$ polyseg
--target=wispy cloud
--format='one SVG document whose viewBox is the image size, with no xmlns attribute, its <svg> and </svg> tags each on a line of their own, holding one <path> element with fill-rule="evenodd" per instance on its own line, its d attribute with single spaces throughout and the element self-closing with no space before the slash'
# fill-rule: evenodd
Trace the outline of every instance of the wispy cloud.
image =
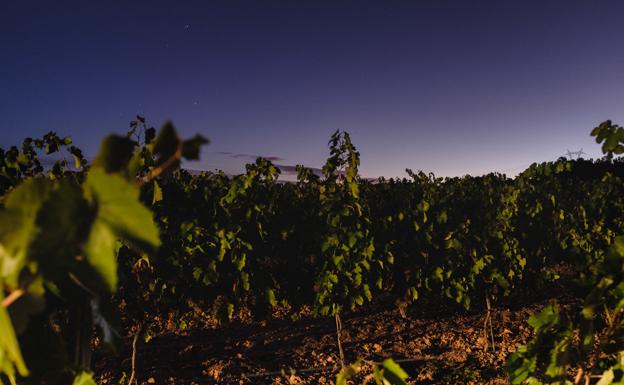
<svg viewBox="0 0 624 385">
<path fill-rule="evenodd" d="M 269 160 L 273 162 L 277 162 L 286 160 L 287 159 L 277 156 L 269 156 L 257 155 L 241 153 L 236 153 L 224 151 L 219 151 L 215 153 L 222 155 L 227 156 L 234 159 L 240 159 L 242 158 L 247 159 L 254 160 L 259 157 L 261 157 Z"/>
<path fill-rule="evenodd" d="M 282 172 L 282 175 L 287 176 L 292 176 L 297 175 L 296 166 L 290 165 L 275 164 L 275 166 L 279 168 Z M 319 177 L 323 177 L 322 169 L 314 167 L 305 167 L 313 171 L 312 172 Z M 372 182 L 376 182 L 379 178 L 367 177 L 361 176 L 361 179 L 366 180 Z M 340 173 L 343 175 L 345 173 Z"/>
<path fill-rule="evenodd" d="M 288 165 L 276 164 L 275 166 L 281 170 L 284 175 L 297 175 L 296 166 L 292 165 Z M 320 168 L 308 167 L 315 174 L 319 176 L 323 175 L 322 174 L 322 170 Z"/>
</svg>

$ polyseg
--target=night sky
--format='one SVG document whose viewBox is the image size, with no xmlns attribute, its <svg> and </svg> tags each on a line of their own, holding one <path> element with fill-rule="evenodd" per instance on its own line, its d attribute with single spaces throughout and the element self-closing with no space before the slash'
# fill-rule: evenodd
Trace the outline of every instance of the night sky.
<svg viewBox="0 0 624 385">
<path fill-rule="evenodd" d="M 514 175 L 534 161 L 554 160 L 569 150 L 582 149 L 592 157 L 599 156 L 599 147 L 588 134 L 591 128 L 607 118 L 624 125 L 624 2 L 620 0 L 584 1 L 441 1 L 153 1 L 57 1 L 1 0 L 0 9 L 0 147 L 21 143 L 24 136 L 37 136 L 51 130 L 71 137 L 91 157 L 104 134 L 125 132 L 128 122 L 138 113 L 157 127 L 169 118 L 186 137 L 198 131 L 213 141 L 202 153 L 202 160 L 186 167 L 237 173 L 257 155 L 271 157 L 276 164 L 320 167 L 328 155 L 327 140 L 337 127 L 348 131 L 362 156 L 361 173 L 365 176 L 405 176 L 405 167 L 448 176 L 498 171 Z"/>
</svg>

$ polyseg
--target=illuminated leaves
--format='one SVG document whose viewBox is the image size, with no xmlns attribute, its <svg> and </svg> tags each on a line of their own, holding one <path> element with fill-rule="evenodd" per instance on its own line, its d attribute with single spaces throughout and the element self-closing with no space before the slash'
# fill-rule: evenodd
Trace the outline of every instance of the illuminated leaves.
<svg viewBox="0 0 624 385">
<path fill-rule="evenodd" d="M 0 150 L 0 193 L 11 190 L 3 196 L 0 211 L 0 352 L 0 371 L 15 383 L 15 377 L 29 375 L 16 334 L 21 332 L 35 381 L 55 383 L 53 378 L 43 380 L 42 375 L 58 376 L 63 373 L 75 376 L 75 385 L 95 384 L 91 373 L 80 371 L 78 367 L 67 367 L 61 332 L 50 329 L 50 317 L 70 316 L 68 325 L 90 331 L 93 325 L 72 319 L 80 308 L 90 314 L 87 320 L 96 324 L 101 332 L 104 344 L 112 342 L 117 333 L 111 325 L 109 312 L 103 312 L 103 301 L 117 286 L 118 250 L 122 244 L 141 252 L 154 252 L 160 244 L 159 231 L 152 218 L 152 212 L 141 203 L 139 182 L 131 172 L 154 163 L 148 152 L 128 137 L 112 135 L 105 138 L 92 166 L 85 175 L 86 162 L 79 148 L 71 146 L 67 150 L 74 159 L 76 171 L 67 171 L 67 160 L 57 161 L 45 175 L 41 166 L 36 148 L 52 155 L 73 143 L 70 138 L 61 138 L 50 132 L 42 139 L 26 139 L 21 152 L 12 147 L 8 152 Z M 174 136 L 176 149 L 182 146 L 170 124 L 160 136 L 157 155 L 163 156 L 168 147 L 165 139 Z M 200 146 L 208 141 L 196 136 L 185 144 L 184 157 L 197 158 Z M 45 356 L 46 352 L 34 351 L 31 336 L 38 336 L 40 347 L 49 349 L 54 361 Z M 153 202 L 163 199 L 161 187 L 154 181 Z M 175 159 L 162 167 L 160 173 L 178 163 Z M 145 130 L 146 143 L 151 141 L 155 133 Z M 145 158 L 128 166 L 136 156 Z M 49 308 L 48 296 L 55 299 Z"/>
<path fill-rule="evenodd" d="M 591 135 L 594 136 L 597 143 L 602 143 L 602 152 L 606 154 L 610 157 L 614 154 L 619 155 L 624 153 L 624 128 L 613 123 L 609 120 L 603 122 L 591 131 Z"/>
<path fill-rule="evenodd" d="M 380 363 L 371 363 L 373 372 L 372 377 L 377 385 L 407 385 L 406 381 L 409 376 L 393 359 L 387 359 Z M 356 361 L 356 362 L 347 366 L 343 367 L 336 377 L 336 385 L 349 385 L 348 379 L 352 379 L 356 376 L 363 370 L 364 366 L 362 361 Z"/>
</svg>

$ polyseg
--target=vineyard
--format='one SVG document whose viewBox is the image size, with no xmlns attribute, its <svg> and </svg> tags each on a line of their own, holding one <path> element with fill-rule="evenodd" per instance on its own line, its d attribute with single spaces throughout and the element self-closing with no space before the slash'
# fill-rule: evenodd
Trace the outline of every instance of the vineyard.
<svg viewBox="0 0 624 385">
<path fill-rule="evenodd" d="M 559 160 L 533 165 L 513 178 L 500 174 L 446 178 L 407 169 L 407 178 L 369 181 L 359 176 L 360 155 L 347 132 L 336 131 L 329 140 L 329 156 L 320 174 L 298 165 L 296 183 L 283 183 L 279 168 L 263 157 L 246 166 L 246 173 L 232 177 L 218 172 L 190 173 L 179 167 L 182 160 L 195 160 L 209 141 L 199 135 L 183 141 L 169 122 L 158 132 L 138 116 L 125 136 L 112 135 L 103 139 L 98 156 L 90 163 L 70 140 L 52 133 L 0 152 L 0 382 L 9 384 L 178 383 L 260 384 L 357 383 L 385 384 L 432 383 L 624 384 L 624 223 L 624 162 L 616 156 L 624 152 L 624 129 L 606 120 L 591 131 L 606 156 L 597 160 Z M 443 342 L 442 333 L 452 333 L 455 352 L 494 366 L 492 372 L 468 373 L 467 366 L 437 360 L 421 352 Z M 241 342 L 236 355 L 220 370 L 202 370 L 200 363 L 222 355 L 232 340 Z M 196 368 L 173 362 L 186 348 L 193 352 Z M 418 333 L 437 334 L 421 347 L 409 343 Z M 427 377 L 422 370 L 433 363 L 447 374 Z M 54 165 L 43 167 L 42 155 L 60 155 Z M 295 365 L 266 361 L 273 354 L 283 360 L 295 357 Z M 391 334 L 376 342 L 370 335 L 389 329 Z M 264 365 L 253 365 L 253 354 Z"/>
</svg>

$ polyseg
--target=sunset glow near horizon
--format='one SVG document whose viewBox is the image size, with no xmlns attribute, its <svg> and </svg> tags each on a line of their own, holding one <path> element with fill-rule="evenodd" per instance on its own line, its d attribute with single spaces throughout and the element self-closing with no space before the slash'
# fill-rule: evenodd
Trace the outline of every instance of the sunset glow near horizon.
<svg viewBox="0 0 624 385">
<path fill-rule="evenodd" d="M 361 156 L 362 176 L 405 176 L 405 167 L 446 176 L 494 172 L 515 174 L 534 162 L 552 160 L 581 147 L 588 157 L 600 157 L 600 149 L 588 132 L 606 118 L 624 125 L 624 2 L 613 0 L 597 2 L 571 1 L 473 2 L 455 1 L 391 2 L 379 1 L 266 1 L 212 1 L 60 2 L 11 0 L 0 3 L 0 148 L 20 143 L 25 136 L 39 136 L 49 131 L 68 136 L 91 157 L 103 136 L 111 132 L 123 133 L 132 117 L 140 113 L 156 128 L 169 118 L 185 137 L 198 132 L 211 139 L 198 162 L 187 164 L 188 168 L 238 173 L 257 156 L 266 156 L 279 165 L 321 167 L 328 154 L 327 141 L 336 128 L 348 131 Z"/>
</svg>

